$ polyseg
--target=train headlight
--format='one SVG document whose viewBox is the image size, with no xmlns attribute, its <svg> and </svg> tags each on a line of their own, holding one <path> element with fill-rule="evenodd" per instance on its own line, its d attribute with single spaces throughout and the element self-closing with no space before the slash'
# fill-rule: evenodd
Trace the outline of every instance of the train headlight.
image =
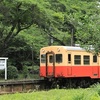
<svg viewBox="0 0 100 100">
<path fill-rule="evenodd" d="M 46 52 L 44 51 L 46 50 L 42 49 L 42 53 Z"/>
<path fill-rule="evenodd" d="M 60 48 L 57 48 L 57 51 L 60 52 Z"/>
</svg>

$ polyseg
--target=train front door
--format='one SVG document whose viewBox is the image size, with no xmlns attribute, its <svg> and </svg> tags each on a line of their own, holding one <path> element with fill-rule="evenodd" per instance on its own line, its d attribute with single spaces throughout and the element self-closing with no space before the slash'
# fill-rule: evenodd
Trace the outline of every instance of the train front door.
<svg viewBox="0 0 100 100">
<path fill-rule="evenodd" d="M 55 66 L 54 56 L 55 56 L 53 52 L 48 52 L 46 55 L 46 75 L 49 77 L 53 77 L 54 76 Z"/>
</svg>

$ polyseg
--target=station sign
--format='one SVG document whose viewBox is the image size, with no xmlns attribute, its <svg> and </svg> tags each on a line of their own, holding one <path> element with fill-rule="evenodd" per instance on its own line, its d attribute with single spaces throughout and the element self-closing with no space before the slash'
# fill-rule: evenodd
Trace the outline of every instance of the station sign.
<svg viewBox="0 0 100 100">
<path fill-rule="evenodd" d="M 5 72 L 5 80 L 7 80 L 7 59 L 9 58 L 4 57 L 0 57 L 0 70 L 3 70 L 4 68 Z"/>
<path fill-rule="evenodd" d="M 6 69 L 5 68 L 5 59 L 0 59 L 0 70 Z"/>
</svg>

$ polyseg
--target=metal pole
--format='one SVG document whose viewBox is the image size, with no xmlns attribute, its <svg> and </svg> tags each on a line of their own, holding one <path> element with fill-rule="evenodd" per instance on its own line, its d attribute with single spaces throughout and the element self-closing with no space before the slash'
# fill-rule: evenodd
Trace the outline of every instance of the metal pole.
<svg viewBox="0 0 100 100">
<path fill-rule="evenodd" d="M 5 80 L 7 80 L 7 59 L 5 59 Z"/>
<path fill-rule="evenodd" d="M 71 39 L 71 46 L 73 46 L 73 30 L 72 28 Z"/>
</svg>

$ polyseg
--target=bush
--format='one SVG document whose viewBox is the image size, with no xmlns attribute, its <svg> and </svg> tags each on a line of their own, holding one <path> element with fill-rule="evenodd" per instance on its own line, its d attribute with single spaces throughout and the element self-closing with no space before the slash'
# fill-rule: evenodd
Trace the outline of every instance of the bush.
<svg viewBox="0 0 100 100">
<path fill-rule="evenodd" d="M 7 75 L 8 79 L 13 79 L 18 78 L 18 71 L 16 67 L 14 66 L 8 66 L 7 71 Z"/>
<path fill-rule="evenodd" d="M 0 78 L 4 78 L 5 76 L 5 70 L 0 70 Z"/>
</svg>

